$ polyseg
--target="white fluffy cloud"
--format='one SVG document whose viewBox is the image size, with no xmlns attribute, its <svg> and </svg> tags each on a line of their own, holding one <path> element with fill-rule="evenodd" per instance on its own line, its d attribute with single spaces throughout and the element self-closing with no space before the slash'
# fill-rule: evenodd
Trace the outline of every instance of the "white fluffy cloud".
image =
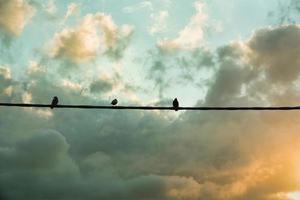
<svg viewBox="0 0 300 200">
<path fill-rule="evenodd" d="M 204 23 L 207 17 L 203 10 L 204 5 L 202 2 L 198 1 L 194 4 L 196 10 L 196 14 L 192 17 L 187 25 L 179 33 L 178 37 L 174 39 L 164 39 L 158 42 L 158 46 L 162 48 L 163 49 L 169 50 L 176 49 L 194 49 L 201 46 L 201 43 L 203 39 L 203 31 Z"/>
<path fill-rule="evenodd" d="M 165 30 L 166 28 L 166 21 L 169 16 L 169 15 L 168 11 L 161 11 L 157 14 L 159 15 L 152 13 L 150 16 L 150 17 L 152 21 L 152 25 L 149 29 L 150 34 L 154 34 L 159 33 Z"/>
<path fill-rule="evenodd" d="M 24 28 L 34 14 L 35 10 L 34 9 L 27 1 L 28 0 L 1 0 L 0 3 L 0 29 L 6 33 L 7 35 L 16 36 L 20 35 L 22 32 Z"/>
<path fill-rule="evenodd" d="M 133 28 L 128 25 L 124 25 L 119 27 L 115 24 L 110 15 L 108 15 L 101 13 L 91 14 L 86 15 L 78 26 L 74 28 L 66 28 L 62 31 L 55 34 L 53 41 L 51 52 L 51 56 L 58 58 L 64 58 L 76 62 L 84 61 L 93 59 L 97 55 L 101 53 L 109 52 L 113 55 L 116 54 L 120 54 L 124 51 L 127 46 L 127 42 L 130 38 L 133 32 Z M 124 40 L 126 44 L 124 47 Z M 120 49 L 120 45 L 122 46 Z"/>
<path fill-rule="evenodd" d="M 123 8 L 123 12 L 127 13 L 131 13 L 141 9 L 147 8 L 151 10 L 153 10 L 153 5 L 151 1 L 147 0 L 145 1 L 143 1 L 135 5 L 129 6 L 127 6 Z"/>
</svg>

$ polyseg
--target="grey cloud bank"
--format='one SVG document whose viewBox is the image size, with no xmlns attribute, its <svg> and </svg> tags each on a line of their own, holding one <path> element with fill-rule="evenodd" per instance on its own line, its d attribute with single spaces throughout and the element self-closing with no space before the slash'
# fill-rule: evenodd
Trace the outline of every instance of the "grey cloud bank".
<svg viewBox="0 0 300 200">
<path fill-rule="evenodd" d="M 72 199 L 113 199 L 132 200 L 137 199 L 178 200 L 182 199 L 195 200 L 203 199 L 212 200 L 237 200 L 246 199 L 269 200 L 287 199 L 286 193 L 295 191 L 300 189 L 299 177 L 295 176 L 300 165 L 299 156 L 299 113 L 273 113 L 251 112 L 221 113 L 217 112 L 183 113 L 173 121 L 166 119 L 163 113 L 144 112 L 59 110 L 46 111 L 27 109 L 18 109 L 0 108 L 0 188 L 2 199 L 12 200 L 19 199 L 59 199 L 63 200 Z M 215 52 L 200 52 L 201 58 L 190 56 L 185 57 L 187 63 L 196 63 L 190 67 L 190 71 L 202 67 L 213 68 L 214 74 L 213 78 L 208 84 L 208 90 L 204 103 L 208 105 L 233 105 L 248 104 L 255 105 L 268 102 L 272 104 L 293 103 L 299 102 L 297 84 L 299 73 L 298 53 L 300 45 L 300 28 L 296 25 L 258 30 L 247 42 L 233 43 L 220 48 Z M 52 96 L 56 95 L 66 103 L 72 102 L 88 104 L 106 103 L 104 100 L 97 100 L 71 91 L 67 88 L 47 79 L 47 71 L 40 74 L 29 74 L 24 82 L 13 80 L 7 67 L 2 67 L 0 71 L 0 98 L 6 101 L 22 101 L 45 102 L 50 101 Z M 159 73 L 167 73 L 167 69 L 162 69 L 165 61 L 162 53 L 162 62 L 156 62 Z M 110 86 L 102 88 L 95 83 L 94 91 L 99 92 L 110 90 Z M 111 38 L 105 38 L 110 44 Z M 162 83 L 165 76 L 160 76 Z"/>
</svg>

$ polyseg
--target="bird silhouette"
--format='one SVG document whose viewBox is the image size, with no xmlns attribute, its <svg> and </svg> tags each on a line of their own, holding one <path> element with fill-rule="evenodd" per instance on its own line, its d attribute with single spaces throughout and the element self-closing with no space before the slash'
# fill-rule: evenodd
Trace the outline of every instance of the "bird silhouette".
<svg viewBox="0 0 300 200">
<path fill-rule="evenodd" d="M 177 110 L 178 112 L 179 105 L 179 103 L 176 97 L 173 101 L 173 106 L 176 112 Z"/>
<path fill-rule="evenodd" d="M 52 110 L 55 106 L 57 106 L 59 101 L 57 96 L 54 96 L 50 107 L 51 107 Z"/>
<path fill-rule="evenodd" d="M 114 106 L 118 104 L 118 100 L 117 99 L 113 99 L 115 100 L 112 100 L 111 105 L 113 105 Z"/>
</svg>

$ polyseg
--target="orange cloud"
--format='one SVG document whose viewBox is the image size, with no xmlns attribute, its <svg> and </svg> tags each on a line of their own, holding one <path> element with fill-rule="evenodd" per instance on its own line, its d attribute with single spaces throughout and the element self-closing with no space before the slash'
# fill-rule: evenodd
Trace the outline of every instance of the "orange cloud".
<svg viewBox="0 0 300 200">
<path fill-rule="evenodd" d="M 25 0 L 6 0 L 4 1 L 0 1 L 0 29 L 1 29 L 7 33 L 8 35 L 17 36 L 21 34 L 25 26 L 34 14 L 35 11 L 33 7 Z"/>
<path fill-rule="evenodd" d="M 110 15 L 106 15 L 102 13 L 98 13 L 94 15 L 90 14 L 86 15 L 78 26 L 74 28 L 65 28 L 62 32 L 56 33 L 52 43 L 51 56 L 58 58 L 65 58 L 75 62 L 85 61 L 94 59 L 97 55 L 116 48 L 121 41 L 129 39 L 133 31 L 132 27 L 128 25 L 124 25 L 119 27 L 114 23 Z"/>
</svg>

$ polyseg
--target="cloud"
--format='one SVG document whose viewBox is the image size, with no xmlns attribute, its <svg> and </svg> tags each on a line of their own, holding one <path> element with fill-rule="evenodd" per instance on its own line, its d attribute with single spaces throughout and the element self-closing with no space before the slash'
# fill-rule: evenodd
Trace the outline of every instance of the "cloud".
<svg viewBox="0 0 300 200">
<path fill-rule="evenodd" d="M 85 16 L 77 27 L 73 28 L 66 28 L 60 32 L 55 34 L 50 54 L 55 58 L 63 58 L 69 60 L 73 62 L 79 62 L 93 60 L 99 54 L 103 53 L 107 53 L 111 58 L 119 59 L 122 55 L 123 51 L 127 48 L 129 39 L 130 39 L 133 32 L 133 28 L 129 25 L 125 25 L 118 27 L 113 21 L 110 15 L 108 15 L 101 13 L 95 14 L 89 14 Z"/>
<path fill-rule="evenodd" d="M 6 89 L 11 85 L 13 81 L 12 80 L 10 68 L 6 67 L 0 67 L 0 82 L 1 84 L 0 89 L 0 93 L 5 92 Z"/>
<path fill-rule="evenodd" d="M 183 166 L 176 166 L 177 172 L 186 176 L 192 175 L 205 188 L 203 194 L 199 188 L 200 198 L 207 199 L 289 199 L 285 194 L 292 191 L 299 190 L 299 181 L 297 168 L 299 161 L 295 156 L 295 147 L 300 140 L 297 134 L 298 125 L 294 124 L 298 114 L 294 113 L 213 113 L 186 113 L 181 116 L 182 123 L 176 124 L 173 128 L 177 131 L 171 130 L 165 132 L 172 132 L 169 137 L 164 137 L 163 141 L 167 141 L 175 148 L 166 147 L 166 153 L 159 152 L 163 155 L 167 154 L 176 163 L 191 161 Z M 296 105 L 299 100 L 298 87 L 292 83 L 299 80 L 298 61 L 297 51 L 299 35 L 297 26 L 283 26 L 275 28 L 267 28 L 256 31 L 249 41 L 243 42 L 236 42 L 218 48 L 213 56 L 215 61 L 213 80 L 208 84 L 208 89 L 204 104 L 216 106 L 237 105 L 261 105 L 265 104 Z M 196 64 L 186 55 L 187 63 Z M 290 144 L 285 142 L 294 140 L 295 144 L 288 148 Z M 168 64 L 167 60 L 162 60 L 161 66 Z M 195 172 L 191 171 L 190 166 L 195 166 Z M 199 101 L 198 105 L 203 105 L 203 101 Z M 212 146 L 204 145 L 209 142 Z M 166 74 L 170 73 L 167 68 Z"/>
<path fill-rule="evenodd" d="M 129 191 L 133 194 L 131 194 L 133 198 L 139 199 L 145 199 L 145 196 L 151 197 L 157 199 L 195 199 L 195 200 L 199 198 L 200 185 L 192 178 L 187 177 L 173 176 L 165 176 L 149 175 L 147 176 L 142 176 L 134 179 L 129 182 Z"/>
<path fill-rule="evenodd" d="M 289 1 L 282 1 L 277 2 L 277 7 L 274 11 L 270 11 L 269 13 L 269 17 L 274 18 L 276 24 L 282 25 L 291 24 L 296 24 L 296 20 L 298 13 L 299 15 L 300 7 L 300 1 L 298 0 L 291 0 Z"/>
<path fill-rule="evenodd" d="M 35 9 L 25 0 L 1 0 L 0 3 L 0 29 L 6 34 L 10 36 L 19 36 L 22 32 L 26 25 L 32 17 L 34 15 Z"/>
<path fill-rule="evenodd" d="M 129 25 L 124 25 L 119 31 L 118 35 L 114 37 L 116 38 L 112 42 L 108 35 L 106 41 L 111 45 L 108 45 L 108 49 L 106 51 L 106 55 L 107 55 L 114 60 L 118 60 L 122 58 L 125 51 L 129 45 L 134 31 L 133 27 Z M 109 35 L 109 33 L 106 34 Z"/>
<path fill-rule="evenodd" d="M 151 35 L 162 32 L 166 29 L 166 21 L 169 16 L 169 15 L 168 11 L 160 11 L 157 15 L 153 13 L 150 16 L 150 17 L 152 20 L 152 25 L 149 29 L 150 34 L 153 34 Z"/>
<path fill-rule="evenodd" d="M 299 67 L 300 61 L 297 57 L 300 52 L 300 40 L 299 36 L 300 32 L 300 27 L 297 25 L 291 25 L 287 26 L 283 26 L 279 28 L 270 28 L 262 29 L 256 32 L 254 37 L 249 41 L 249 47 L 251 51 L 250 58 L 254 65 L 260 67 L 264 68 L 268 68 L 266 72 L 269 79 L 274 82 L 284 82 L 289 83 L 292 81 L 297 79 L 299 75 Z"/>
<path fill-rule="evenodd" d="M 56 33 L 54 39 L 53 44 L 53 48 L 51 53 L 53 57 L 60 58 L 65 58 L 77 62 L 91 59 L 95 57 L 100 46 L 100 40 L 99 36 L 97 32 L 97 24 L 92 15 L 87 15 L 83 20 L 78 27 L 74 28 L 65 28 L 61 33 Z"/>
<path fill-rule="evenodd" d="M 153 6 L 152 2 L 147 0 L 148 1 L 143 1 L 135 5 L 129 6 L 127 6 L 123 8 L 123 12 L 128 13 L 132 13 L 138 10 L 142 9 L 147 8 L 151 10 L 153 10 Z"/>
<path fill-rule="evenodd" d="M 93 93 L 108 92 L 112 90 L 113 86 L 113 85 L 110 81 L 103 79 L 99 79 L 99 80 L 92 82 L 92 84 L 90 86 L 90 91 Z"/>
<path fill-rule="evenodd" d="M 216 73 L 215 80 L 215 84 L 212 85 L 212 89 L 206 97 L 207 102 L 214 103 L 223 104 L 227 102 L 231 99 L 233 94 L 240 96 L 245 95 L 245 89 L 254 90 L 250 95 L 254 95 L 263 102 L 267 102 L 271 99 L 262 94 L 260 96 L 253 93 L 258 94 L 258 90 L 269 90 L 269 95 L 272 96 L 285 91 L 287 86 L 295 83 L 299 77 L 299 61 L 298 57 L 300 44 L 299 41 L 299 29 L 298 25 L 290 25 L 288 26 L 282 26 L 274 28 L 264 28 L 254 32 L 251 38 L 246 42 L 235 42 L 230 45 L 218 48 L 217 53 L 219 71 Z M 266 84 L 273 84 L 270 86 Z"/>
<path fill-rule="evenodd" d="M 145 75 L 147 79 L 154 83 L 154 88 L 158 89 L 158 93 L 159 98 L 163 98 L 167 97 L 169 90 L 176 87 L 179 92 L 181 86 L 183 90 L 187 84 L 192 85 L 198 88 L 197 91 L 201 88 L 201 90 L 205 88 L 208 82 L 211 82 L 213 74 L 217 65 L 215 52 L 209 49 L 203 48 L 198 48 L 193 50 L 169 51 L 162 50 L 162 49 L 158 47 L 148 52 L 148 56 L 147 61 L 145 64 L 147 70 Z M 172 98 L 169 95 L 168 98 Z M 202 74 L 205 73 L 205 76 Z"/>
<path fill-rule="evenodd" d="M 299 165 L 300 167 L 299 150 L 300 140 L 299 133 L 299 112 L 183 112 L 176 119 L 170 120 L 162 113 L 139 111 L 111 111 L 48 109 L 54 115 L 49 118 L 42 118 L 38 114 L 27 109 L 17 108 L 0 108 L 0 159 L 5 162 L 0 162 L 0 186 L 2 194 L 9 199 L 38 199 L 42 197 L 46 199 L 122 199 L 126 200 L 142 199 L 175 200 L 186 199 L 191 200 L 204 199 L 237 200 L 246 199 L 269 200 L 280 200 L 287 199 L 287 193 L 300 190 Z M 298 85 L 292 83 L 298 79 L 266 75 L 277 65 L 264 61 L 288 56 L 289 51 L 282 51 L 286 43 L 281 42 L 271 48 L 263 48 L 265 38 L 273 38 L 274 32 L 285 35 L 290 31 L 298 31 L 296 27 L 279 27 L 256 32 L 247 42 L 236 42 L 220 47 L 215 51 L 192 51 L 192 56 L 186 56 L 187 63 L 192 58 L 193 69 L 198 69 L 202 54 L 214 59 L 205 68 L 213 67 L 214 73 L 209 85 L 205 104 L 240 105 L 261 105 L 260 95 L 266 96 L 269 104 L 300 102 Z M 98 105 L 107 104 L 105 100 L 84 95 L 79 95 L 70 90 L 72 83 L 68 83 L 70 87 L 61 87 L 61 80 L 46 79 L 49 75 L 31 76 L 29 72 L 27 79 L 12 83 L 5 83 L 12 78 L 8 69 L 3 68 L 0 72 L 4 78 L 0 78 L 0 85 L 6 84 L 14 88 L 11 96 L 4 93 L 0 96 L 10 101 L 19 102 L 24 94 L 31 94 L 31 102 L 49 102 L 52 96 L 57 95 L 62 103 L 94 104 Z M 169 59 L 173 60 L 173 55 L 160 53 L 153 56 L 161 62 L 157 67 L 159 72 L 169 68 L 160 67 Z M 266 51 L 281 52 L 280 57 L 273 58 Z M 288 59 L 298 60 L 297 54 L 292 53 Z M 287 65 L 286 70 L 293 70 L 297 65 Z M 36 71 L 37 66 L 32 63 L 31 71 Z M 253 41 L 261 41 L 258 46 L 253 45 Z M 269 67 L 261 67 L 261 63 L 267 63 Z M 290 73 L 282 73 L 282 76 L 290 76 Z M 297 50 L 297 41 L 295 43 L 293 48 Z"/>
<path fill-rule="evenodd" d="M 68 5 L 68 8 L 63 20 L 63 22 L 64 22 L 73 15 L 79 12 L 80 8 L 78 4 L 74 3 L 72 3 Z"/>
<path fill-rule="evenodd" d="M 231 105 L 230 99 L 232 99 L 232 95 L 244 96 L 247 89 L 255 98 L 259 98 L 262 103 L 267 103 L 270 98 L 263 94 L 258 94 L 256 90 L 269 88 L 270 92 L 274 95 L 281 93 L 284 88 L 283 84 L 296 84 L 299 77 L 299 66 L 298 51 L 299 29 L 298 25 L 290 25 L 271 28 L 263 28 L 255 31 L 249 40 L 245 41 L 235 41 L 227 45 L 217 48 L 215 52 L 209 49 L 201 48 L 172 52 L 163 50 L 159 48 L 150 54 L 148 78 L 153 81 L 155 85 L 160 85 L 162 93 L 166 93 L 169 86 L 161 83 L 167 82 L 170 85 L 179 87 L 182 84 L 192 84 L 203 89 L 207 91 L 206 98 L 206 103 L 212 105 Z M 266 81 L 273 83 L 272 87 L 267 85 Z M 205 72 L 206 79 L 200 75 Z M 207 87 L 214 87 L 208 92 Z"/>
<path fill-rule="evenodd" d="M 43 6 L 44 8 L 44 9 L 48 15 L 53 16 L 55 15 L 57 11 L 57 7 L 54 0 L 50 0 Z"/>
<path fill-rule="evenodd" d="M 52 168 L 61 158 L 61 154 L 66 153 L 68 148 L 68 144 L 66 143 L 65 138 L 55 131 L 50 130 L 46 131 L 43 130 L 42 132 L 30 138 L 24 140 L 17 143 L 14 149 L 2 149 L 0 157 L 4 160 L 3 165 L 12 166 L 22 169 L 28 169 L 33 170 L 41 168 L 48 167 Z"/>
<path fill-rule="evenodd" d="M 250 65 L 245 58 L 247 52 L 244 51 L 243 44 L 238 43 L 234 43 L 229 45 L 224 46 L 217 49 L 217 61 L 218 69 L 214 76 L 214 80 L 206 96 L 206 104 L 211 105 L 227 105 L 232 103 L 230 99 L 235 99 L 234 96 L 238 97 L 243 95 L 242 92 L 243 86 L 248 85 L 254 73 Z"/>
<path fill-rule="evenodd" d="M 174 39 L 164 39 L 158 42 L 158 46 L 163 49 L 167 50 L 180 49 L 194 49 L 201 46 L 201 43 L 203 39 L 204 31 L 203 32 L 204 23 L 207 17 L 205 13 L 203 11 L 204 4 L 202 2 L 198 1 L 194 4 L 194 6 L 196 10 L 196 15 L 192 16 L 188 24 L 179 33 L 178 37 Z"/>
</svg>

